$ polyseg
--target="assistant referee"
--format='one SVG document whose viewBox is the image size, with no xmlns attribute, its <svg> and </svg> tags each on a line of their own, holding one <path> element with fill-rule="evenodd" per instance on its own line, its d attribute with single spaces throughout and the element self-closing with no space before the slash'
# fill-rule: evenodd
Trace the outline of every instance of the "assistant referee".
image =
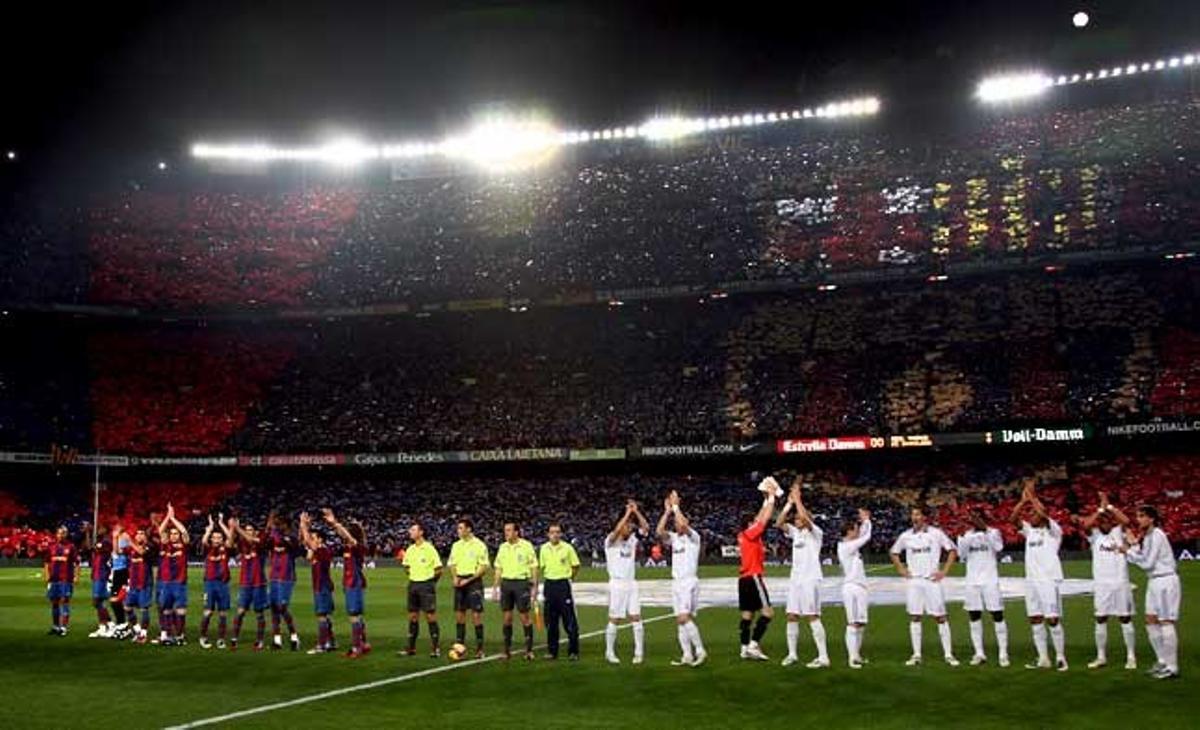
<svg viewBox="0 0 1200 730">
<path fill-rule="evenodd" d="M 552 521 L 548 530 L 549 541 L 540 547 L 539 563 L 544 581 L 544 590 L 546 605 L 546 623 L 548 659 L 558 659 L 560 620 L 567 635 L 569 660 L 574 661 L 579 660 L 579 632 L 572 594 L 572 581 L 576 576 L 581 564 L 576 551 L 572 545 L 562 540 L 562 525 Z"/>
<path fill-rule="evenodd" d="M 466 620 L 468 611 L 472 614 L 476 644 L 476 659 L 484 657 L 484 628 L 482 618 L 484 603 L 483 577 L 491 565 L 487 545 L 473 533 L 473 522 L 465 518 L 458 521 L 457 528 L 459 539 L 453 543 L 447 565 L 453 580 L 457 643 L 466 644 Z"/>
<path fill-rule="evenodd" d="M 512 621 L 514 608 L 519 612 L 525 635 L 525 657 L 527 661 L 533 659 L 533 629 L 529 613 L 532 601 L 532 596 L 536 596 L 538 573 L 537 557 L 531 543 L 520 536 L 519 526 L 512 521 L 504 524 L 505 540 L 500 546 L 496 554 L 493 587 L 501 606 L 503 615 L 504 659 L 510 659 L 513 633 Z"/>
</svg>

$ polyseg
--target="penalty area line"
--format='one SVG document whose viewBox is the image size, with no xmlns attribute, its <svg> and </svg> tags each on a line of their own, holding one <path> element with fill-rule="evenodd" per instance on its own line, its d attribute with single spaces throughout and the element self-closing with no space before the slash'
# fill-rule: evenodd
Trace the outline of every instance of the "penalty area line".
<svg viewBox="0 0 1200 730">
<path fill-rule="evenodd" d="M 502 655 L 488 655 L 482 659 L 476 659 L 451 663 L 414 672 L 341 688 L 326 691 L 289 700 L 281 701 L 176 725 L 168 726 L 163 730 L 184 730 L 217 724 L 278 710 L 378 688 L 421 678 L 471 666 L 475 666 L 500 659 Z M 674 617 L 673 611 L 643 620 L 643 625 Z M 582 640 L 605 634 L 605 628 L 579 635 Z M 626 622 L 618 627 L 623 629 L 632 625 Z"/>
</svg>

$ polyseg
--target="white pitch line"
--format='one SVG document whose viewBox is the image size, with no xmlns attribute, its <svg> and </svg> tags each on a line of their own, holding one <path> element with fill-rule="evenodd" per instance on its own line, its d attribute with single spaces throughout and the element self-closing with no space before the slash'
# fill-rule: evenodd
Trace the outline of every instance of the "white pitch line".
<svg viewBox="0 0 1200 730">
<path fill-rule="evenodd" d="M 377 688 L 484 663 L 499 659 L 503 655 L 495 654 L 483 658 L 448 664 L 411 673 L 318 693 L 290 700 L 278 702 L 167 727 L 163 730 L 183 730 L 216 724 L 277 710 Z M 665 619 L 674 617 L 673 611 L 643 620 L 643 624 L 653 623 Z M 581 640 L 605 634 L 605 628 L 579 635 Z M 620 625 L 621 629 L 631 625 L 627 623 Z"/>
</svg>

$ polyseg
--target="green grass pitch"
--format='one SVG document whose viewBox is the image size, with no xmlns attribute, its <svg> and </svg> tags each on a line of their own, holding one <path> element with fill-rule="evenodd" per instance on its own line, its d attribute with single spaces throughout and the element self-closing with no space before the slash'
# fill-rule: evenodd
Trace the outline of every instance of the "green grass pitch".
<svg viewBox="0 0 1200 730">
<path fill-rule="evenodd" d="M 926 624 L 926 666 L 905 668 L 909 639 L 902 607 L 872 607 L 865 651 L 872 664 L 858 672 L 845 667 L 842 607 L 826 607 L 824 615 L 834 667 L 823 671 L 779 667 L 784 645 L 783 620 L 777 617 L 764 641 L 771 663 L 750 663 L 737 660 L 737 616 L 733 608 L 705 609 L 698 620 L 712 658 L 704 668 L 673 668 L 667 663 L 679 653 L 671 619 L 647 624 L 647 662 L 630 666 L 631 636 L 622 631 L 618 649 L 627 662 L 617 668 L 603 663 L 603 636 L 583 640 L 583 661 L 459 664 L 446 671 L 240 718 L 221 724 L 248 727 L 583 728 L 642 727 L 869 727 L 874 729 L 923 727 L 1008 728 L 1176 728 L 1200 725 L 1200 632 L 1190 620 L 1200 597 L 1200 565 L 1183 563 L 1184 605 L 1180 635 L 1183 679 L 1164 683 L 1122 669 L 1120 660 L 1097 672 L 1085 669 L 1094 652 L 1090 596 L 1066 600 L 1069 674 L 1020 669 L 1033 652 L 1021 601 L 1007 603 L 1014 667 L 948 668 L 940 660 L 936 632 Z M 73 607 L 71 635 L 63 640 L 44 635 L 50 619 L 38 570 L 9 567 L 0 571 L 0 727 L 167 727 L 448 665 L 447 660 L 429 660 L 424 625 L 417 658 L 398 658 L 395 653 L 406 635 L 402 571 L 386 567 L 371 573 L 367 608 L 374 653 L 360 661 L 302 654 L 202 651 L 196 644 L 200 581 L 193 575 L 188 647 L 169 649 L 85 638 L 95 623 L 83 581 Z M 304 574 L 293 605 L 303 638 L 310 641 L 315 631 Z M 950 606 L 957 657 L 964 661 L 971 654 L 962 605 Z M 582 606 L 579 619 L 584 633 L 604 627 L 604 609 Z M 498 609 L 487 604 L 489 650 L 498 650 L 501 638 Z M 1150 666 L 1153 656 L 1139 618 L 1137 635 L 1142 669 Z M 1110 660 L 1123 656 L 1119 629 L 1110 629 Z M 454 636 L 453 615 L 441 614 L 444 647 Z M 1087 577 L 1086 562 L 1067 565 L 1070 576 Z M 348 640 L 348 622 L 339 616 L 336 627 L 343 646 Z M 812 651 L 807 629 L 801 635 L 802 658 Z M 706 576 L 733 575 L 727 567 L 708 567 Z M 665 608 L 646 608 L 646 620 L 668 613 Z M 989 651 L 995 656 L 990 620 L 985 619 Z M 601 580 L 602 574 L 588 569 L 580 579 Z M 440 605 L 449 607 L 449 591 L 443 586 Z"/>
</svg>

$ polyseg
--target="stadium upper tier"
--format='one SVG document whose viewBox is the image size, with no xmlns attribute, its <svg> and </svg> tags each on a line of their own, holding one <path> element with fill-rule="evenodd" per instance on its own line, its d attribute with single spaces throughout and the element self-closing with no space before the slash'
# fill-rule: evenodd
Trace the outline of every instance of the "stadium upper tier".
<svg viewBox="0 0 1200 730">
<path fill-rule="evenodd" d="M 14 317 L 0 320 L 6 351 L 0 362 L 0 447 L 45 451 L 53 442 L 113 454 L 178 454 L 372 452 L 541 446 L 606 447 L 746 441 L 798 436 L 945 432 L 1024 423 L 1093 422 L 1200 414 L 1200 266 L 1188 261 L 1159 261 L 1135 270 L 1040 272 L 913 285 L 646 303 L 621 307 L 542 308 L 525 312 L 463 312 L 411 317 L 194 324 Z"/>
<path fill-rule="evenodd" d="M 1055 253 L 1169 246 L 1200 240 L 1200 99 L 1185 97 L 1120 106 L 984 114 L 949 131 L 896 133 L 882 119 L 843 126 L 782 126 L 703 136 L 664 147 L 636 143 L 565 155 L 540 169 L 505 175 L 404 173 L 386 181 L 353 176 L 339 183 L 320 175 L 286 185 L 213 174 L 161 180 L 132 192 L 98 194 L 76 209 L 19 197 L 4 215 L 0 253 L 0 301 L 114 304 L 171 310 L 337 307 L 479 299 L 596 300 L 598 292 L 683 285 L 735 288 L 747 282 L 814 280 L 841 272 L 888 269 L 938 271 L 958 263 L 1035 257 Z"/>
</svg>

